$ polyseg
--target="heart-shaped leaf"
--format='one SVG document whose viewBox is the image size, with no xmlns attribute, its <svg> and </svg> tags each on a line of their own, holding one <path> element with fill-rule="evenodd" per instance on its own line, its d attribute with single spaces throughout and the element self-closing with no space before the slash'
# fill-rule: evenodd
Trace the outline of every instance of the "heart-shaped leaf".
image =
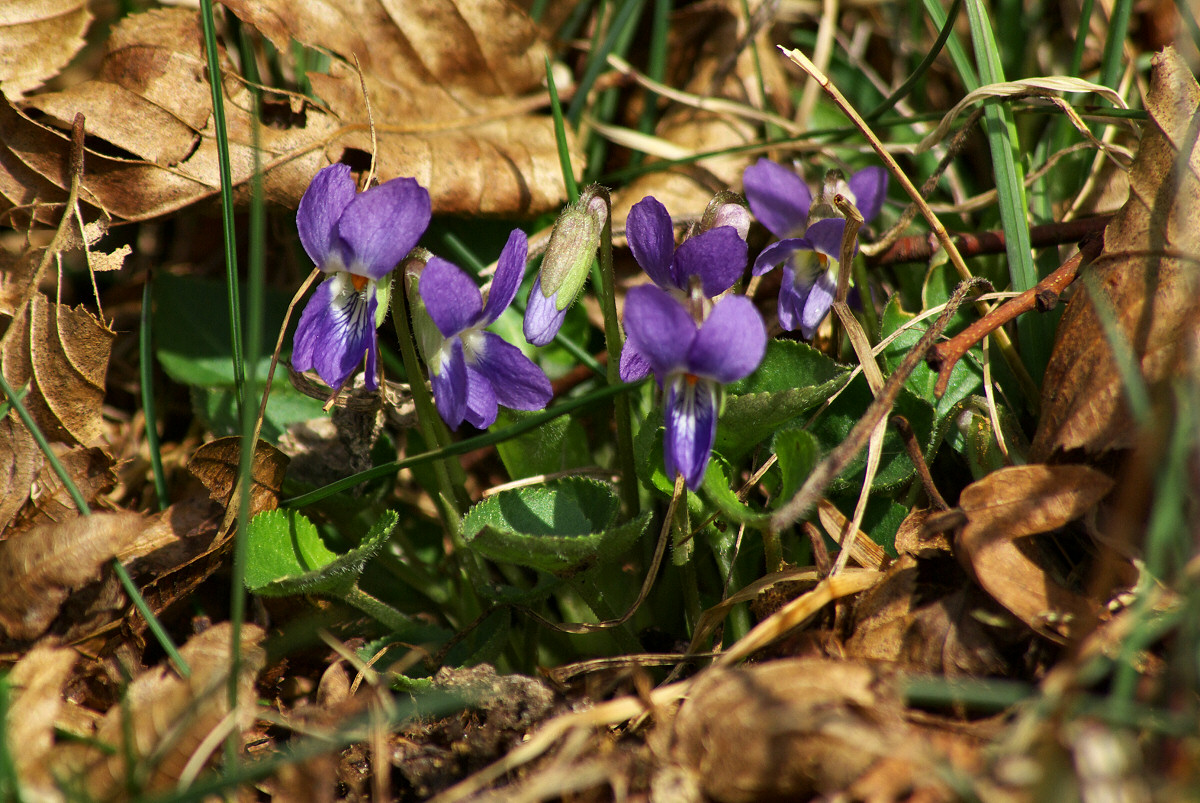
<svg viewBox="0 0 1200 803">
<path fill-rule="evenodd" d="M 392 511 L 387 511 L 379 518 L 358 547 L 340 556 L 327 548 L 314 525 L 304 516 L 296 511 L 279 509 L 260 514 L 251 521 L 247 535 L 247 561 L 245 583 L 252 592 L 265 596 L 284 596 L 302 594 L 323 594 L 341 598 L 354 586 L 367 561 L 377 553 L 398 522 L 398 516 Z"/>
<path fill-rule="evenodd" d="M 549 572 L 565 572 L 584 568 L 599 561 L 616 559 L 622 555 L 642 533 L 649 521 L 648 513 L 619 525 L 615 524 L 620 502 L 609 484 L 584 478 L 567 478 L 549 485 L 515 489 L 502 492 L 479 503 L 468 512 L 463 523 L 463 535 L 471 548 L 489 559 L 521 565 Z"/>
</svg>

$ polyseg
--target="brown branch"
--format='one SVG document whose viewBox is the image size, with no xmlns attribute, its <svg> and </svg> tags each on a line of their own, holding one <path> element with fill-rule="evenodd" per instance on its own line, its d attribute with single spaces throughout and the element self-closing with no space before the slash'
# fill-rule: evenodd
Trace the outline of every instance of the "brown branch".
<svg viewBox="0 0 1200 803">
<path fill-rule="evenodd" d="M 1024 313 L 1032 310 L 1047 311 L 1055 306 L 1060 295 L 1075 278 L 1080 267 L 1098 256 L 1103 246 L 1103 233 L 1085 238 L 1080 245 L 1081 250 L 1068 259 L 1063 265 L 1032 288 L 1009 300 L 969 326 L 950 340 L 936 344 L 929 352 L 926 362 L 939 374 L 934 390 L 936 397 L 941 398 L 947 388 L 951 372 L 959 360 L 985 336 Z"/>
<path fill-rule="evenodd" d="M 1030 232 L 1032 248 L 1040 248 L 1082 241 L 1086 237 L 1105 228 L 1112 216 L 1099 216 L 1063 222 L 1056 222 L 1032 226 Z M 892 246 L 882 253 L 867 257 L 867 263 L 872 267 L 878 267 L 909 263 L 928 262 L 937 250 L 937 240 L 930 234 L 900 238 Z M 977 234 L 959 233 L 951 236 L 964 258 L 981 255 L 1005 253 L 1006 245 L 1005 234 L 1001 231 L 990 231 Z"/>
</svg>

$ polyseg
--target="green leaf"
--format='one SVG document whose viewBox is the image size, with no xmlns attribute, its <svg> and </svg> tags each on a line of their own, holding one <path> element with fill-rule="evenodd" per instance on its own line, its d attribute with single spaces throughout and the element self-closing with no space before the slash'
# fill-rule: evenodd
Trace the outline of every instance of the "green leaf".
<svg viewBox="0 0 1200 803">
<path fill-rule="evenodd" d="M 497 450 L 511 479 L 518 479 L 556 472 L 587 465 L 593 462 L 588 448 L 586 433 L 577 419 L 571 416 L 564 416 L 548 422 L 534 430 L 497 444 Z M 501 427 L 516 423 L 534 414 L 529 412 L 502 410 L 497 419 L 497 425 Z"/>
<path fill-rule="evenodd" d="M 727 386 L 716 441 L 716 449 L 732 460 L 738 459 L 787 422 L 819 405 L 841 386 L 848 370 L 807 344 L 794 341 L 771 341 L 760 368 L 745 379 Z"/>
<path fill-rule="evenodd" d="M 572 477 L 548 485 L 504 491 L 475 505 L 463 520 L 463 535 L 470 548 L 487 558 L 550 572 L 576 571 L 599 561 L 618 559 L 639 537 L 649 522 L 649 512 L 621 525 L 615 525 L 620 502 L 609 484 L 589 479 Z"/>
<path fill-rule="evenodd" d="M 819 441 L 823 452 L 827 452 L 846 439 L 850 431 L 862 417 L 873 398 L 864 378 L 860 374 L 850 385 L 818 419 L 809 430 Z M 890 491 L 909 481 L 916 472 L 898 434 L 893 427 L 888 427 L 884 439 L 879 467 L 871 489 L 876 492 Z M 933 406 L 904 387 L 898 397 L 890 415 L 902 415 L 909 421 L 924 452 L 932 442 L 934 414 Z M 830 493 L 861 487 L 867 453 L 865 448 L 830 485 Z"/>
<path fill-rule="evenodd" d="M 397 513 L 388 510 L 379 518 L 358 547 L 340 556 L 327 548 L 314 525 L 303 515 L 293 510 L 272 510 L 258 515 L 251 521 L 247 533 L 247 562 L 245 580 L 248 590 L 264 596 L 284 596 L 302 594 L 323 594 L 341 598 L 354 586 L 367 561 L 378 552 L 398 521 Z"/>
<path fill-rule="evenodd" d="M 228 317 L 228 298 L 224 283 L 165 274 L 156 279 L 153 287 L 154 309 L 155 353 L 159 363 L 172 380 L 192 387 L 193 408 L 204 424 L 219 434 L 236 434 L 242 431 L 233 392 L 235 384 Z M 274 382 L 265 417 L 263 437 L 275 442 L 289 424 L 322 416 L 321 403 L 298 392 L 285 380 Z M 262 327 L 272 341 L 282 323 L 290 297 L 267 291 L 262 312 Z M 262 357 L 255 367 L 255 375 L 260 387 L 266 378 L 270 362 L 270 354 Z M 286 338 L 281 360 L 290 356 L 291 334 Z"/>
<path fill-rule="evenodd" d="M 765 527 L 769 521 L 769 514 L 752 509 L 739 499 L 730 485 L 726 463 L 719 455 L 713 454 L 706 471 L 703 483 L 703 488 L 708 500 L 712 502 L 721 513 L 731 521 L 738 524 L 746 524 L 753 527 Z"/>
<path fill-rule="evenodd" d="M 904 386 L 934 406 L 936 416 L 939 421 L 951 413 L 958 403 L 979 389 L 982 384 L 982 372 L 971 357 L 958 361 L 951 373 L 950 382 L 942 399 L 936 399 L 933 392 L 938 373 L 923 362 L 918 364 Z M 909 328 L 886 347 L 882 354 L 889 372 L 896 368 L 928 328 L 927 322 L 923 322 Z M 887 337 L 915 318 L 914 314 L 906 312 L 900 307 L 898 296 L 892 296 L 884 308 L 881 318 L 881 337 Z"/>
<path fill-rule="evenodd" d="M 807 431 L 798 429 L 786 429 L 779 431 L 774 440 L 774 450 L 782 475 L 782 483 L 777 500 L 781 503 L 788 501 L 794 496 L 813 469 L 820 457 L 820 445 L 814 435 Z"/>
<path fill-rule="evenodd" d="M 297 391 L 284 379 L 273 384 L 264 419 L 261 436 L 275 445 L 290 425 L 325 416 L 321 402 Z M 212 387 L 192 386 L 191 391 L 192 408 L 205 426 L 218 436 L 241 434 L 241 423 L 238 417 L 234 391 L 231 387 Z"/>
</svg>

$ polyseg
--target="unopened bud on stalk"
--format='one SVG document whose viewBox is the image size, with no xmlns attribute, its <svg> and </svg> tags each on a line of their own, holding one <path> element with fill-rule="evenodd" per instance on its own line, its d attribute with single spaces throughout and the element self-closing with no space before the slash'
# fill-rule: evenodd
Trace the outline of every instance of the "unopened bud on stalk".
<svg viewBox="0 0 1200 803">
<path fill-rule="evenodd" d="M 741 195 L 728 190 L 718 192 L 708 204 L 700 222 L 699 231 L 704 232 L 720 226 L 729 226 L 735 229 L 741 239 L 746 241 L 751 220 L 750 213 L 745 199 Z"/>
<path fill-rule="evenodd" d="M 444 339 L 428 312 L 419 291 L 420 276 L 432 255 L 428 250 L 419 247 L 413 249 L 401 265 L 413 336 L 422 359 L 428 362 Z"/>
<path fill-rule="evenodd" d="M 604 188 L 594 185 L 583 191 L 578 202 L 565 208 L 555 225 L 537 278 L 530 293 L 524 319 L 524 334 L 529 343 L 538 346 L 546 345 L 554 338 L 562 324 L 567 310 L 576 298 L 586 279 L 600 243 L 600 238 L 609 214 L 609 195 Z"/>
</svg>

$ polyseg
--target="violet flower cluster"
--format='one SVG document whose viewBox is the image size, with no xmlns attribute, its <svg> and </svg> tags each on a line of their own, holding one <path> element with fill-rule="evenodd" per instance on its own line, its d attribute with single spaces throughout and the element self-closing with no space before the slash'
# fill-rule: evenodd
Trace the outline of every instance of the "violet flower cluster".
<svg viewBox="0 0 1200 803">
<path fill-rule="evenodd" d="M 412 178 L 398 178 L 358 193 L 348 165 L 336 164 L 319 171 L 302 197 L 297 214 L 298 233 L 306 251 L 320 271 L 330 274 L 308 302 L 297 325 L 292 356 L 293 367 L 299 371 L 314 370 L 329 387 L 339 388 L 366 359 L 365 387 L 378 388 L 378 356 L 377 329 L 385 317 L 393 269 L 418 243 L 432 217 L 429 193 Z M 431 256 L 419 280 L 420 318 L 414 310 L 421 348 L 429 369 L 437 408 L 445 422 L 454 430 L 464 421 L 483 429 L 495 422 L 500 404 L 520 410 L 541 410 L 553 396 L 548 378 L 518 348 L 485 329 L 511 304 L 523 277 L 528 247 L 524 232 L 513 231 L 503 251 L 486 305 L 472 279 L 455 265 Z"/>
<path fill-rule="evenodd" d="M 620 357 L 619 376 L 629 383 L 653 373 L 664 394 L 664 460 L 668 476 L 680 475 L 693 491 L 701 485 L 714 444 L 723 386 L 756 371 L 767 349 L 766 328 L 752 301 L 730 292 L 747 267 L 749 216 L 743 204 L 724 193 L 715 198 L 699 227 L 676 248 L 673 222 L 665 207 L 652 196 L 640 200 L 628 214 L 626 232 L 631 252 L 653 283 L 634 287 L 626 295 L 624 325 L 628 337 Z M 346 164 L 320 170 L 301 200 L 296 219 L 302 244 L 317 267 L 328 275 L 305 308 L 298 325 L 292 359 L 296 370 L 314 369 L 329 386 L 340 387 L 365 359 L 367 389 L 378 387 L 377 327 L 385 317 L 392 270 L 416 245 L 432 218 L 429 193 L 413 179 L 399 177 L 359 194 Z M 521 350 L 487 329 L 512 302 L 524 276 L 528 247 L 524 232 L 513 230 L 501 254 L 486 301 L 471 276 L 447 261 L 431 255 L 413 276 L 409 296 L 417 344 L 428 367 L 437 411 L 453 430 L 465 422 L 482 429 L 495 422 L 500 404 L 518 410 L 542 410 L 553 395 L 548 378 Z M 831 203 L 837 193 L 850 199 L 868 222 L 879 215 L 888 185 L 882 168 L 865 168 L 846 180 L 832 170 L 816 200 L 798 174 L 765 158 L 745 170 L 744 183 L 750 210 L 780 240 L 763 250 L 751 269 L 756 276 L 783 265 L 777 312 L 782 326 L 811 338 L 832 305 L 845 222 Z M 609 212 L 606 190 L 591 187 L 579 203 L 564 210 L 528 302 L 525 337 L 537 346 L 551 341 L 584 283 Z"/>
<path fill-rule="evenodd" d="M 887 190 L 887 173 L 882 167 L 868 167 L 856 172 L 846 182 L 834 171 L 815 203 L 808 185 L 792 170 L 765 158 L 745 169 L 743 178 L 746 197 L 756 217 L 779 241 L 765 248 L 756 260 L 753 269 L 754 275 L 763 275 L 778 265 L 783 264 L 783 274 L 778 299 L 778 315 L 781 326 L 788 331 L 800 329 L 804 338 L 811 339 L 830 309 L 834 300 L 845 221 L 832 206 L 832 195 L 840 193 L 853 203 L 868 223 L 879 215 Z"/>
</svg>

